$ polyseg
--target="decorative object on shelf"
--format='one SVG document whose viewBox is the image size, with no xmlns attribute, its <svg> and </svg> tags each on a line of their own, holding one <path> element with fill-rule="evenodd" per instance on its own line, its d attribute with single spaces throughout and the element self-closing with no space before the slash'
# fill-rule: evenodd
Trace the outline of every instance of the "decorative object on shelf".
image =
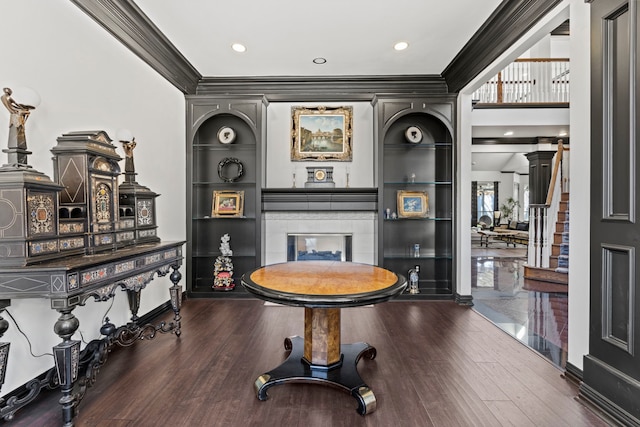
<svg viewBox="0 0 640 427">
<path fill-rule="evenodd" d="M 330 160 L 337 161 L 352 161 L 352 120 L 353 110 L 352 106 L 332 107 L 319 106 L 314 108 L 300 107 L 292 107 L 292 122 L 291 161 L 326 161 Z"/>
<path fill-rule="evenodd" d="M 307 180 L 305 183 L 305 187 L 317 187 L 330 188 L 335 187 L 335 183 L 333 180 L 333 167 L 328 167 L 307 167 Z"/>
<path fill-rule="evenodd" d="M 218 164 L 217 170 L 219 178 L 224 182 L 229 183 L 239 181 L 242 177 L 244 173 L 244 169 L 243 165 L 239 159 L 231 157 L 228 157 L 221 160 Z M 235 165 L 236 170 L 234 176 L 230 170 L 232 167 L 228 165 Z"/>
<path fill-rule="evenodd" d="M 234 142 L 236 138 L 236 133 L 234 129 L 225 125 L 218 130 L 217 134 L 217 138 L 220 143 L 225 144 L 230 144 Z"/>
<path fill-rule="evenodd" d="M 244 202 L 244 191 L 232 191 L 224 190 L 222 191 L 214 190 L 213 195 L 212 217 L 239 217 L 243 216 Z"/>
<path fill-rule="evenodd" d="M 408 293 L 413 294 L 420 294 L 419 285 L 419 273 L 420 269 L 419 265 L 415 265 L 415 267 L 409 270 L 408 273 L 409 282 L 409 286 L 407 287 Z"/>
<path fill-rule="evenodd" d="M 419 258 L 420 256 L 420 244 L 416 244 L 418 243 L 414 244 L 413 243 L 413 247 L 412 254 L 414 258 Z"/>
<path fill-rule="evenodd" d="M 214 283 L 212 288 L 217 291 L 229 291 L 234 289 L 235 287 L 233 276 L 233 266 L 232 257 L 233 253 L 230 247 L 230 238 L 229 234 L 224 234 L 221 238 L 221 242 L 220 249 L 221 255 L 216 258 L 214 265 Z"/>
<path fill-rule="evenodd" d="M 390 208 L 386 208 L 384 212 L 384 218 L 387 219 L 391 219 L 391 210 Z"/>
<path fill-rule="evenodd" d="M 60 194 L 60 234 L 70 238 L 78 239 L 86 236 L 86 251 L 90 253 L 115 249 L 117 245 L 116 232 L 119 226 L 118 213 L 119 198 L 118 179 L 121 172 L 119 162 L 122 158 L 116 153 L 116 148 L 105 131 L 78 131 L 65 134 L 57 138 L 57 145 L 52 148 L 55 178 L 64 187 Z"/>
<path fill-rule="evenodd" d="M 397 205 L 399 218 L 408 218 L 425 217 L 429 214 L 428 199 L 428 195 L 426 191 L 410 191 L 398 190 L 397 195 Z"/>
<path fill-rule="evenodd" d="M 412 173 L 409 174 L 409 178 L 408 179 L 409 183 L 415 183 L 416 178 L 416 174 L 412 172 Z"/>
<path fill-rule="evenodd" d="M 295 166 L 292 171 L 292 188 L 296 188 L 296 171 Z"/>
<path fill-rule="evenodd" d="M 417 126 L 410 126 L 405 130 L 405 134 L 404 135 L 406 140 L 410 143 L 417 144 L 421 142 L 423 138 L 423 133 L 421 129 Z"/>
<path fill-rule="evenodd" d="M 119 186 L 119 226 L 116 235 L 116 244 L 121 245 L 148 242 L 159 242 L 160 240 L 157 234 L 155 200 L 159 195 L 134 180 L 136 176 L 133 151 L 137 144 L 132 133 L 126 129 L 120 129 L 115 136 L 120 141 L 125 152 L 125 165 L 124 180 Z"/>
<path fill-rule="evenodd" d="M 26 88 L 17 88 L 13 90 L 4 87 L 1 97 L 2 103 L 10 113 L 9 134 L 7 149 L 3 150 L 7 155 L 9 161 L 0 168 L 0 267 L 20 267 L 35 262 L 60 256 L 60 242 L 58 236 L 58 195 L 62 188 L 47 176 L 37 171 L 27 164 L 28 152 L 25 131 L 25 126 L 30 113 L 40 102 L 40 98 L 34 90 Z"/>
</svg>

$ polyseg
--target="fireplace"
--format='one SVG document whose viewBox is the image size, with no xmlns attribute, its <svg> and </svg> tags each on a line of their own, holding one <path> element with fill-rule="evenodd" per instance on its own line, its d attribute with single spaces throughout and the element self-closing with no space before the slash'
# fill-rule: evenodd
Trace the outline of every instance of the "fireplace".
<svg viewBox="0 0 640 427">
<path fill-rule="evenodd" d="M 294 188 L 290 189 L 262 189 L 262 230 L 263 234 L 262 261 L 264 265 L 279 263 L 291 260 L 291 252 L 296 260 L 298 250 L 307 252 L 303 258 L 328 257 L 338 257 L 333 252 L 340 251 L 340 260 L 371 264 L 376 264 L 377 256 L 377 226 L 378 216 L 376 188 L 313 188 Z M 316 254 L 308 253 L 314 249 L 290 242 L 292 236 L 306 236 L 316 237 L 315 248 Z"/>
<path fill-rule="evenodd" d="M 287 235 L 287 261 L 301 261 L 316 260 L 339 261 L 352 261 L 352 234 L 318 233 L 304 234 L 291 233 Z"/>
</svg>

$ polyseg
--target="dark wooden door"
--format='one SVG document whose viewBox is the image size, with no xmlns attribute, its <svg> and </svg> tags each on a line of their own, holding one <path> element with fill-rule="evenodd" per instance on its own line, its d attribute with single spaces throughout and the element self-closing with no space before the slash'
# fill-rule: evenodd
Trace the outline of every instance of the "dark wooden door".
<svg viewBox="0 0 640 427">
<path fill-rule="evenodd" d="M 639 184 L 637 170 L 639 151 L 638 142 L 638 76 L 638 1 L 594 0 L 591 6 L 591 124 L 591 177 L 590 316 L 589 353 L 584 360 L 584 381 L 580 392 L 598 403 L 626 424 L 634 425 L 640 421 L 640 297 L 636 269 L 640 234 L 640 226 L 636 214 Z"/>
</svg>

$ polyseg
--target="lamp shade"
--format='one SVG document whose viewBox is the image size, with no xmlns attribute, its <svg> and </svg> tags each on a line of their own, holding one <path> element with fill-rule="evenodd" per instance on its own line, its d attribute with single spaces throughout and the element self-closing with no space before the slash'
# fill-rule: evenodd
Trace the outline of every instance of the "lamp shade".
<svg viewBox="0 0 640 427">
<path fill-rule="evenodd" d="M 38 93 L 34 90 L 30 88 L 26 87 L 17 87 L 12 90 L 11 97 L 15 103 L 26 108 L 32 109 L 37 107 L 40 103 L 41 99 Z"/>
<path fill-rule="evenodd" d="M 134 137 L 132 133 L 129 129 L 119 129 L 116 134 L 116 139 L 119 141 L 123 141 L 128 142 L 133 141 Z"/>
</svg>

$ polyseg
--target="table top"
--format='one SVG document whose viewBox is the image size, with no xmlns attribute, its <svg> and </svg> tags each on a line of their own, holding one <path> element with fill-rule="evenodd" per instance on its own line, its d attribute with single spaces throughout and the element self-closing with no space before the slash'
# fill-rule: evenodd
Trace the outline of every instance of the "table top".
<svg viewBox="0 0 640 427">
<path fill-rule="evenodd" d="M 386 301 L 402 293 L 406 286 L 406 278 L 380 267 L 360 263 L 331 261 L 297 261 L 270 265 L 261 267 L 243 275 L 241 282 L 247 290 L 262 299 L 283 304 L 319 308 L 359 306 Z"/>
</svg>

